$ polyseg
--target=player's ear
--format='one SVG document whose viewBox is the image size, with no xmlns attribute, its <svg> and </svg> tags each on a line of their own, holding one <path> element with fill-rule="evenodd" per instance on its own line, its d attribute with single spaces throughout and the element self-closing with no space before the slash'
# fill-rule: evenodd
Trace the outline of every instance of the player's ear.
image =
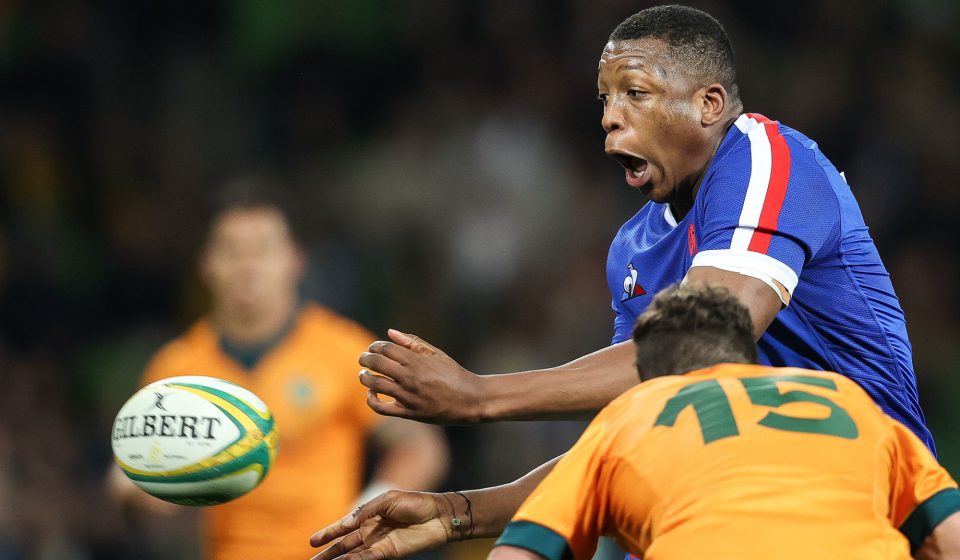
<svg viewBox="0 0 960 560">
<path fill-rule="evenodd" d="M 729 98 L 727 91 L 720 83 L 714 83 L 702 88 L 699 93 L 700 98 L 701 118 L 701 124 L 706 127 L 710 126 L 722 121 L 728 108 Z"/>
</svg>

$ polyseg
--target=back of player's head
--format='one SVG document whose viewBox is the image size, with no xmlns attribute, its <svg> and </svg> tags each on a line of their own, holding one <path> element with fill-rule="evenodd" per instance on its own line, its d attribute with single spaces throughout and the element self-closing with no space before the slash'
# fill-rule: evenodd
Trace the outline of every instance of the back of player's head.
<svg viewBox="0 0 960 560">
<path fill-rule="evenodd" d="M 705 85 L 716 82 L 724 86 L 732 100 L 739 105 L 739 95 L 736 83 L 736 72 L 732 45 L 726 32 L 721 24 L 709 14 L 687 6 L 665 5 L 645 9 L 627 18 L 616 27 L 610 36 L 609 41 L 625 41 L 649 38 L 658 39 L 669 45 L 668 55 L 679 67 L 689 71 L 702 79 Z"/>
<path fill-rule="evenodd" d="M 673 285 L 657 294 L 647 309 L 638 318 L 633 333 L 639 374 L 642 380 L 664 375 L 680 374 L 722 363 L 757 363 L 757 351 L 753 334 L 753 325 L 747 309 L 726 288 L 703 285 Z"/>
<path fill-rule="evenodd" d="M 299 229 L 295 209 L 288 199 L 287 193 L 276 181 L 265 175 L 249 174 L 237 177 L 229 181 L 211 197 L 207 217 L 207 228 L 213 228 L 219 219 L 229 213 L 236 211 L 271 210 L 280 214 L 286 223 L 291 239 L 297 240 Z"/>
</svg>

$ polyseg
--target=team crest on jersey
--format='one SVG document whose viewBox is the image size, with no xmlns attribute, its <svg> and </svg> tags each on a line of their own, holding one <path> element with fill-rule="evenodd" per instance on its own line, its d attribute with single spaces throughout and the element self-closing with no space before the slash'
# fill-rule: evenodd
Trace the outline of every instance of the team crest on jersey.
<svg viewBox="0 0 960 560">
<path fill-rule="evenodd" d="M 623 286 L 623 291 L 621 295 L 621 301 L 625 301 L 646 294 L 646 290 L 637 282 L 638 272 L 630 262 L 627 266 L 629 273 L 624 279 Z"/>
<path fill-rule="evenodd" d="M 291 380 L 288 386 L 288 397 L 292 405 L 297 408 L 306 408 L 313 405 L 316 394 L 316 388 L 306 375 L 298 375 Z"/>
</svg>

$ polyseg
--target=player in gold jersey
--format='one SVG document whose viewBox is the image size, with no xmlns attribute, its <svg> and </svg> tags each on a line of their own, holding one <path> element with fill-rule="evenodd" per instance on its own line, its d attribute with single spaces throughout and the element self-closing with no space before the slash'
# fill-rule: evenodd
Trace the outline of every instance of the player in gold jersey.
<svg viewBox="0 0 960 560">
<path fill-rule="evenodd" d="M 911 431 L 884 414 L 860 387 L 844 376 L 826 372 L 758 366 L 749 316 L 730 294 L 717 289 L 681 287 L 661 293 L 635 326 L 634 339 L 642 383 L 613 401 L 597 417 L 570 452 L 524 502 L 489 556 L 490 560 L 590 559 L 600 535 L 613 535 L 624 548 L 649 560 L 690 558 L 785 559 L 907 559 L 911 554 L 960 553 L 958 537 L 960 498 L 956 483 Z"/>
<path fill-rule="evenodd" d="M 828 372 L 759 366 L 748 312 L 727 290 L 702 286 L 673 287 L 658 295 L 638 321 L 633 334 L 641 383 L 604 407 L 580 439 L 521 505 L 487 560 L 588 560 L 602 535 L 613 536 L 625 549 L 648 560 L 694 559 L 857 559 L 960 558 L 960 492 L 952 479 L 911 431 L 884 414 L 862 389 L 846 377 Z M 314 536 L 315 546 L 343 536 L 318 559 L 378 560 L 406 555 L 445 540 L 489 534 L 489 524 L 474 526 L 474 518 L 483 519 L 490 513 L 471 511 L 467 496 L 442 496 L 395 492 L 386 494 Z"/>
<path fill-rule="evenodd" d="M 330 522 L 357 503 L 363 481 L 365 443 L 372 440 L 381 450 L 367 499 L 390 487 L 427 490 L 444 476 L 448 450 L 436 427 L 379 417 L 366 406 L 366 390 L 356 382 L 358 354 L 375 338 L 358 324 L 316 304 L 301 302 L 297 294 L 303 258 L 292 234 L 284 205 L 271 189 L 248 180 L 229 188 L 214 214 L 201 260 L 201 273 L 212 295 L 212 312 L 159 351 L 148 366 L 141 383 L 178 375 L 205 375 L 223 378 L 252 390 L 269 405 L 277 421 L 281 443 L 276 462 L 262 484 L 246 496 L 220 506 L 203 509 L 203 557 L 213 560 L 256 558 L 301 560 L 310 554 L 304 537 L 320 523 Z M 164 504 L 133 487 L 118 473 L 114 473 L 114 490 L 124 499 L 156 510 Z"/>
</svg>

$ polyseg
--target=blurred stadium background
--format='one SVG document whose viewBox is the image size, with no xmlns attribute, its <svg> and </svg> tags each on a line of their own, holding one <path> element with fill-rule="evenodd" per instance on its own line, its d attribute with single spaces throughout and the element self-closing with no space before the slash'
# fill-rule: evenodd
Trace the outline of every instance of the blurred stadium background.
<svg viewBox="0 0 960 560">
<path fill-rule="evenodd" d="M 127 519 L 102 491 L 113 415 L 132 390 L 149 355 L 203 312 L 205 295 L 194 272 L 206 197 L 225 180 L 253 171 L 274 176 L 296 195 L 312 263 L 303 294 L 348 314 L 381 334 L 391 325 L 434 341 L 472 370 L 489 373 L 561 363 L 610 342 L 611 324 L 603 273 L 608 241 L 644 200 L 624 185 L 622 169 L 604 158 L 595 91 L 596 62 L 607 35 L 618 22 L 649 3 L 621 0 L 508 1 L 244 0 L 168 2 L 0 0 L 0 441 L 0 559 L 177 558 L 170 541 L 177 527 L 146 529 Z M 956 415 L 960 391 L 960 93 L 960 5 L 954 0 L 827 1 L 777 3 L 754 1 L 692 3 L 721 19 L 734 40 L 745 107 L 783 121 L 816 139 L 851 182 L 906 310 L 922 399 L 946 466 L 960 476 L 960 429 Z M 507 481 L 566 449 L 583 427 L 577 423 L 516 423 L 447 429 L 456 455 L 448 487 L 474 487 Z"/>
</svg>

